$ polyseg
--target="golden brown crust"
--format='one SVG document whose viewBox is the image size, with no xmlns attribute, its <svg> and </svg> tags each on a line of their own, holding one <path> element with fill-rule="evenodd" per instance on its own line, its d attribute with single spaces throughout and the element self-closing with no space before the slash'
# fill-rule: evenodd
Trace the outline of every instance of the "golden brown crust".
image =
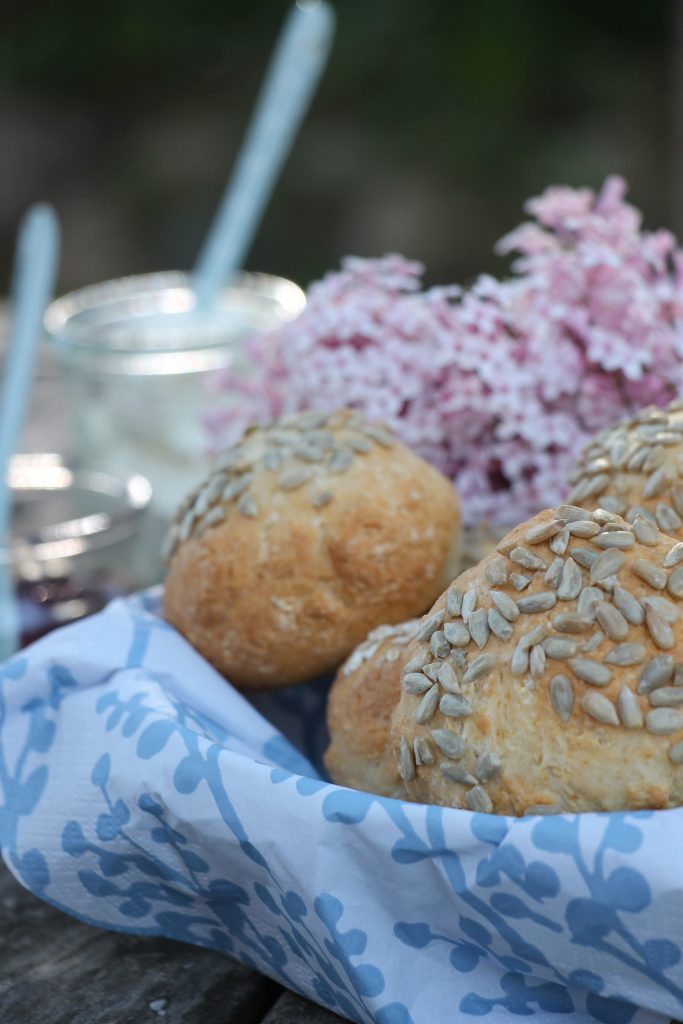
<svg viewBox="0 0 683 1024">
<path fill-rule="evenodd" d="M 416 619 L 396 626 L 384 626 L 372 631 L 339 669 L 328 698 L 327 719 L 331 742 L 325 754 L 325 762 L 332 780 L 339 785 L 396 798 L 406 798 L 406 792 L 399 774 L 389 735 L 389 720 L 400 694 L 400 681 L 402 658 L 418 624 Z"/>
<path fill-rule="evenodd" d="M 572 489 L 567 500 L 590 510 L 601 507 L 621 515 L 631 522 L 639 512 L 653 517 L 663 531 L 679 540 L 683 539 L 683 402 L 677 401 L 663 409 L 651 406 L 611 429 L 603 431 L 587 445 L 569 478 Z"/>
<path fill-rule="evenodd" d="M 459 503 L 452 483 L 384 432 L 370 427 L 354 413 L 339 412 L 329 417 L 305 418 L 249 432 L 242 443 L 222 458 L 230 467 L 216 472 L 183 506 L 171 537 L 172 551 L 165 589 L 165 617 L 226 677 L 243 688 L 268 688 L 303 681 L 336 668 L 374 625 L 404 621 L 426 609 L 456 570 L 460 531 Z M 223 481 L 230 494 L 247 480 L 245 488 L 232 499 L 220 497 Z M 283 458 L 273 470 L 263 462 L 277 451 Z M 291 488 L 292 473 L 308 477 Z M 328 492 L 334 496 L 324 504 L 317 504 Z M 297 446 L 308 448 L 300 459 Z"/>
<path fill-rule="evenodd" d="M 404 674 L 402 695 L 392 717 L 392 737 L 397 758 L 402 758 L 403 779 L 412 799 L 516 816 L 539 809 L 570 812 L 669 807 L 683 804 L 683 631 L 681 620 L 683 546 L 638 521 L 634 529 L 645 541 L 636 540 L 631 526 L 610 513 L 589 513 L 563 505 L 559 510 L 547 510 L 514 529 L 483 562 L 460 576 L 423 620 L 423 635 L 434 625 L 433 616 L 439 616 L 432 639 L 415 640 L 406 653 L 405 669 L 413 668 L 413 679 Z M 460 600 L 459 595 L 476 592 L 478 619 L 446 612 L 448 593 L 452 613 Z M 431 745 L 435 764 L 416 766 L 409 755 L 417 736 Z M 427 689 L 440 665 L 450 664 L 451 701 L 439 679 L 430 709 Z M 501 637 L 487 631 L 488 613 L 495 607 L 492 591 L 511 620 L 492 619 Z M 609 551 L 613 572 L 601 580 L 604 561 L 593 572 L 582 565 Z M 517 561 L 539 558 L 546 568 L 526 568 Z M 611 532 L 625 548 L 602 548 Z M 511 573 L 530 578 L 527 585 L 517 591 Z M 561 525 L 564 520 L 583 515 L 587 526 Z M 480 657 L 487 658 L 480 676 L 470 670 Z M 569 528 L 597 533 L 593 537 L 568 535 Z M 442 645 L 444 633 L 464 646 Z M 556 534 L 538 541 L 544 524 Z M 527 609 L 536 602 L 553 606 L 537 612 Z M 405 690 L 419 688 L 422 675 L 424 695 Z M 481 649 L 467 636 L 478 635 Z M 421 657 L 427 665 L 414 668 Z"/>
</svg>

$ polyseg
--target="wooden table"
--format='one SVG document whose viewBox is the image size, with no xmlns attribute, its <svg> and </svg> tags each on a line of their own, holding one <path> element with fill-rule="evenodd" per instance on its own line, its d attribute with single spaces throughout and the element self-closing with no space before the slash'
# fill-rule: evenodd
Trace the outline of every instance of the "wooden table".
<svg viewBox="0 0 683 1024">
<path fill-rule="evenodd" d="M 220 954 L 164 939 L 144 938 L 101 930 L 76 921 L 43 903 L 19 886 L 0 860 L 0 1024 L 340 1024 L 341 1018 L 287 991 L 278 984 Z"/>
</svg>

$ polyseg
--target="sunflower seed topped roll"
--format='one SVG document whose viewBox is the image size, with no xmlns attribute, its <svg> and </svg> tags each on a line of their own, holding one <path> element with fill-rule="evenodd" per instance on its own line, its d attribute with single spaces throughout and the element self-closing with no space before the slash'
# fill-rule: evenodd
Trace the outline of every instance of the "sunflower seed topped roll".
<svg viewBox="0 0 683 1024">
<path fill-rule="evenodd" d="M 391 725 L 396 762 L 410 797 L 421 801 L 510 815 L 671 807 L 683 803 L 683 546 L 653 526 L 643 540 L 636 521 L 630 524 L 612 512 L 566 505 L 540 513 L 505 536 L 494 553 L 455 580 L 421 622 L 403 661 L 402 692 Z M 409 756 L 417 744 L 431 744 L 434 762 L 419 764 Z"/>
<path fill-rule="evenodd" d="M 302 681 L 336 668 L 373 626 L 403 621 L 425 611 L 457 569 L 460 529 L 459 501 L 451 482 L 398 442 L 386 428 L 368 423 L 356 412 L 345 410 L 330 414 L 308 412 L 247 431 L 241 442 L 224 453 L 212 474 L 184 502 L 169 533 L 166 550 L 169 565 L 165 590 L 165 617 L 229 680 L 245 688 L 270 688 Z"/>
<path fill-rule="evenodd" d="M 587 445 L 569 478 L 571 489 L 567 500 L 588 509 L 599 507 L 619 514 L 632 523 L 639 522 L 638 529 L 644 539 L 652 535 L 652 525 L 672 536 L 683 541 L 683 402 L 677 401 L 665 408 L 649 407 L 630 419 L 600 433 Z"/>
<path fill-rule="evenodd" d="M 340 668 L 330 691 L 327 708 L 327 719 L 331 742 L 325 754 L 325 762 L 333 781 L 340 785 L 397 798 L 406 798 L 405 789 L 395 761 L 389 735 L 389 719 L 400 693 L 403 654 L 418 625 L 417 619 L 393 626 L 381 626 L 371 632 L 363 643 L 358 646 Z M 413 754 L 420 761 L 421 751 L 419 742 Z"/>
</svg>

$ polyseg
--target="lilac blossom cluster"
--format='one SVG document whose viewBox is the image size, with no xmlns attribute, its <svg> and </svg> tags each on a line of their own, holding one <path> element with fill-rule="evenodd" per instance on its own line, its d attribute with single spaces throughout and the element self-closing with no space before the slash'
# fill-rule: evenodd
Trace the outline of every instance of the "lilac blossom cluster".
<svg viewBox="0 0 683 1024">
<path fill-rule="evenodd" d="M 532 218 L 497 243 L 498 253 L 514 255 L 513 276 L 501 281 L 482 275 L 471 288 L 421 288 L 422 265 L 393 254 L 380 259 L 346 258 L 341 269 L 309 287 L 307 307 L 297 320 L 250 342 L 253 374 L 224 373 L 216 386 L 220 396 L 208 422 L 216 443 L 233 442 L 247 425 L 308 408 L 331 410 L 343 405 L 359 408 L 372 420 L 386 422 L 404 442 L 453 479 L 460 490 L 466 522 L 504 525 L 559 502 L 565 494 L 567 475 L 581 447 L 596 432 L 648 404 L 664 405 L 683 390 L 683 254 L 668 231 L 642 232 L 640 213 L 624 201 L 625 182 L 610 176 L 597 195 L 592 190 L 552 187 L 525 205 Z"/>
</svg>

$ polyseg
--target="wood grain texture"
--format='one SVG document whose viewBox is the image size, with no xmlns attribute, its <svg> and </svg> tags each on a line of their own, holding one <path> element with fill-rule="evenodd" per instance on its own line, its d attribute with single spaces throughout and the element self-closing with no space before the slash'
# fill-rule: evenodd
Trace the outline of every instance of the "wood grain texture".
<svg viewBox="0 0 683 1024">
<path fill-rule="evenodd" d="M 0 1024 L 194 1024 L 258 1024 L 284 990 L 275 983 L 217 953 L 168 940 L 138 937 L 100 930 L 81 923 L 42 903 L 16 883 L 0 860 Z M 306 1015 L 310 1011 L 317 1014 L 317 1008 L 300 999 L 299 1016 L 282 1018 L 282 1022 L 296 1020 L 322 1024 L 327 1018 Z"/>
</svg>

